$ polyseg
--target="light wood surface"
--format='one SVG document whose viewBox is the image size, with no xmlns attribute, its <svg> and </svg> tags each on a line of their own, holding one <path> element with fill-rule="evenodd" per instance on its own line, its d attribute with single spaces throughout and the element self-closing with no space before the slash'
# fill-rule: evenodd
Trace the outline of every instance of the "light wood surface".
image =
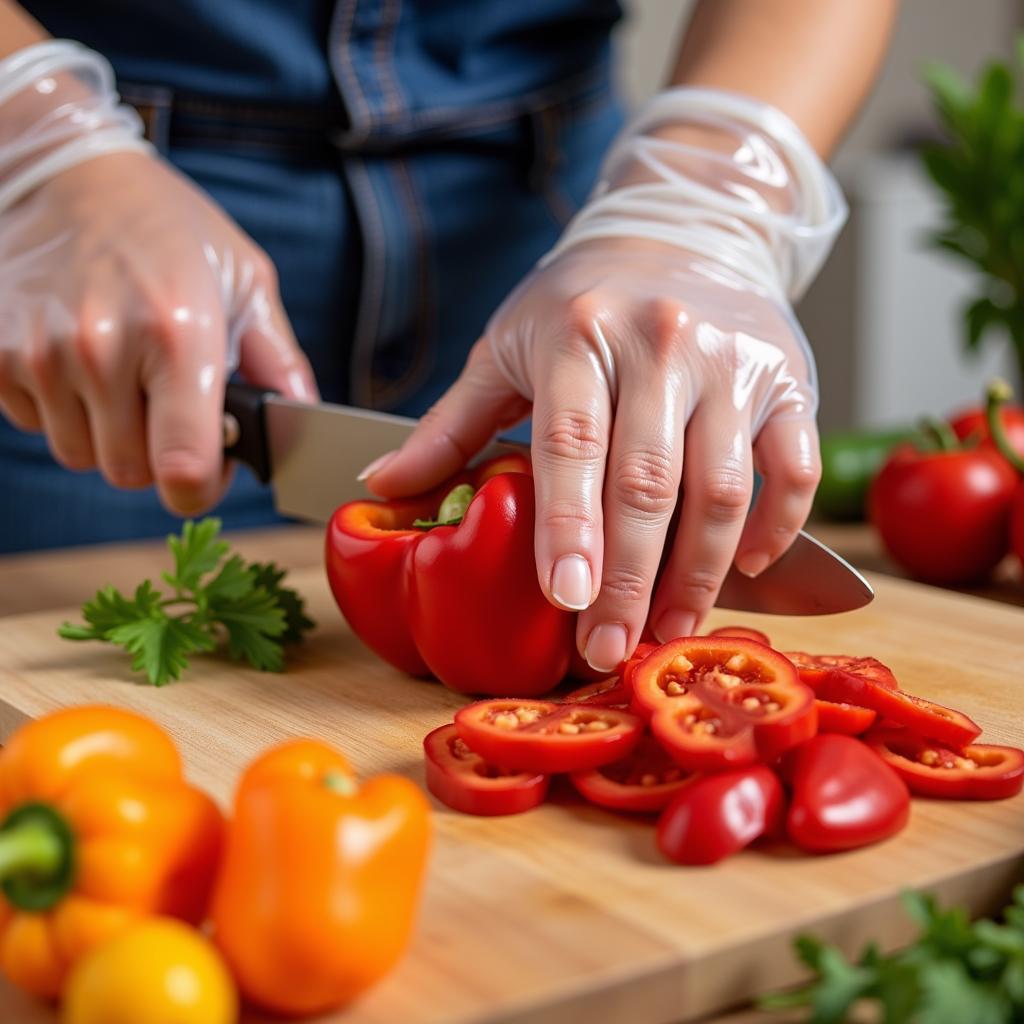
<svg viewBox="0 0 1024 1024">
<path fill-rule="evenodd" d="M 712 869 L 685 869 L 668 865 L 657 854 L 651 825 L 614 816 L 565 796 L 535 812 L 500 820 L 474 819 L 437 807 L 435 848 L 416 938 L 402 965 L 361 1003 L 330 1020 L 371 1024 L 505 1021 L 538 1024 L 584 1021 L 606 1024 L 692 1020 L 801 979 L 789 949 L 792 935 L 809 928 L 852 949 L 871 936 L 895 945 L 911 933 L 897 898 L 905 886 L 927 887 L 980 913 L 994 911 L 1024 872 L 1024 798 L 989 804 L 915 803 L 911 826 L 899 837 L 875 848 L 815 859 L 785 848 L 746 853 Z M 57 640 L 54 630 L 72 609 L 9 617 L 0 622 L 0 741 L 26 719 L 69 704 L 98 700 L 136 709 L 164 724 L 181 746 L 193 778 L 226 802 L 242 766 L 270 743 L 303 733 L 336 742 L 363 772 L 398 771 L 422 781 L 420 741 L 427 730 L 449 719 L 461 699 L 438 686 L 402 677 L 365 651 L 339 618 L 317 566 L 292 574 L 321 625 L 281 675 L 257 674 L 212 658 L 199 659 L 187 679 L 159 690 L 136 683 L 118 651 Z M 817 619 L 742 618 L 767 630 L 780 647 L 873 654 L 891 664 L 908 689 L 964 708 L 995 742 L 1024 743 L 1024 678 L 1020 666 L 1024 611 L 876 575 L 877 601 L 856 613 Z M 136 558 L 127 584 L 164 566 L 154 550 L 150 560 Z M 83 596 L 103 579 L 92 572 L 78 581 Z M 737 620 L 736 613 L 715 613 L 711 625 Z"/>
</svg>

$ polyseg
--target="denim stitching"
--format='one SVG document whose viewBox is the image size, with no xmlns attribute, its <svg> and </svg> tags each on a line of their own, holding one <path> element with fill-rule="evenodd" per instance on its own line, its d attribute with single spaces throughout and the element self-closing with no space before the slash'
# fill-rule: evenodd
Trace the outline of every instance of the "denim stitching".
<svg viewBox="0 0 1024 1024">
<path fill-rule="evenodd" d="M 350 55 L 352 33 L 358 0 L 340 0 L 333 13 L 329 32 L 329 61 L 334 72 L 336 84 L 345 100 L 349 101 L 348 114 L 353 127 L 367 134 L 373 129 L 374 117 L 364 94 Z M 362 121 L 354 114 L 353 106 L 361 107 Z"/>
<path fill-rule="evenodd" d="M 401 17 L 401 0 L 384 0 L 384 6 L 381 18 L 381 29 L 377 36 L 374 51 L 374 68 L 382 95 L 383 107 L 382 112 L 383 116 L 398 116 L 405 112 L 405 106 L 395 69 L 395 47 L 397 32 Z"/>
<path fill-rule="evenodd" d="M 397 158 L 392 162 L 391 169 L 397 186 L 395 193 L 408 215 L 406 222 L 411 226 L 416 273 L 415 299 L 413 305 L 414 340 L 413 355 L 409 368 L 396 380 L 383 383 L 373 394 L 376 408 L 392 408 L 416 391 L 428 378 L 436 363 L 434 346 L 436 319 L 436 299 L 429 246 L 430 234 L 426 209 L 419 199 L 413 177 L 405 160 Z"/>
<path fill-rule="evenodd" d="M 350 186 L 362 233 L 362 284 L 350 358 L 350 389 L 354 403 L 372 407 L 373 396 L 372 369 L 374 343 L 377 333 L 384 294 L 386 255 L 386 234 L 372 183 L 365 162 L 356 158 L 343 162 L 343 169 Z"/>
</svg>

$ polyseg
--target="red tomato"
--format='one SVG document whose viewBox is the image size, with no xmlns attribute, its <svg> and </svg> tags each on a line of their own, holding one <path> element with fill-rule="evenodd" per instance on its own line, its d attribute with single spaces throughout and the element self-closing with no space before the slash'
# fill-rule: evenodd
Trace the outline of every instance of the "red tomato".
<svg viewBox="0 0 1024 1024">
<path fill-rule="evenodd" d="M 765 766 L 759 765 L 697 778 L 685 785 L 664 811 L 658 823 L 657 840 L 659 848 L 666 857 L 678 863 L 689 865 L 711 864 L 741 850 L 760 837 L 773 832 L 779 827 L 784 809 L 784 794 L 776 775 Z"/>
<path fill-rule="evenodd" d="M 984 578 L 1008 551 L 1010 506 L 1018 475 L 1000 453 L 987 448 L 922 453 L 909 444 L 896 448 L 871 484 L 868 501 L 870 517 L 891 557 L 916 578 L 938 584 L 968 583 Z"/>
<path fill-rule="evenodd" d="M 963 411 L 952 418 L 950 423 L 957 438 L 963 441 L 970 439 L 977 439 L 983 447 L 996 449 L 989 430 L 986 409 L 978 407 Z M 1024 458 L 1024 409 L 1015 406 L 1001 405 L 999 412 L 1007 438 L 1014 449 Z"/>
<path fill-rule="evenodd" d="M 818 733 L 836 733 L 854 736 L 861 735 L 871 727 L 877 716 L 875 711 L 846 703 L 838 703 L 817 699 L 816 704 L 818 715 Z"/>
<path fill-rule="evenodd" d="M 634 676 L 634 709 L 651 716 L 651 730 L 678 764 L 690 771 L 705 771 L 749 764 L 759 759 L 770 759 L 813 735 L 817 727 L 813 692 L 799 682 L 795 669 L 786 657 L 757 642 L 735 637 L 686 637 L 665 644 L 643 662 Z"/>
<path fill-rule="evenodd" d="M 846 655 L 814 655 L 796 651 L 784 654 L 796 667 L 802 682 L 815 690 L 827 673 L 837 670 L 874 682 L 888 689 L 899 689 L 898 682 L 890 669 L 874 657 L 854 657 Z"/>
<path fill-rule="evenodd" d="M 546 774 L 579 771 L 598 767 L 626 757 L 643 735 L 643 722 L 627 711 L 593 705 L 575 705 L 525 699 L 495 699 L 475 703 L 459 709 L 455 717 L 455 726 L 459 735 L 470 748 L 488 761 L 508 769 Z"/>
<path fill-rule="evenodd" d="M 708 636 L 723 636 L 743 638 L 755 641 L 769 647 L 771 646 L 769 637 L 763 632 L 754 628 L 737 625 L 718 627 L 708 632 Z"/>
<path fill-rule="evenodd" d="M 661 810 L 690 779 L 668 756 L 660 745 L 649 736 L 645 736 L 631 754 L 624 759 L 592 770 L 571 773 L 570 779 L 575 788 L 589 801 L 598 805 L 616 810 L 638 812 L 655 812 Z"/>
<path fill-rule="evenodd" d="M 787 819 L 787 832 L 793 842 L 809 852 L 830 852 L 850 849 L 874 843 L 894 835 L 905 826 L 909 815 L 909 794 L 900 777 L 860 740 L 844 735 L 825 734 L 815 736 L 790 753 L 783 762 L 784 772 L 792 787 L 792 796 Z"/>
<path fill-rule="evenodd" d="M 446 724 L 428 734 L 424 740 L 426 785 L 429 791 L 444 804 L 463 813 L 487 816 L 514 814 L 529 810 L 543 802 L 548 788 L 548 777 L 541 774 L 504 772 L 471 751 L 457 733 L 454 724 Z"/>
<path fill-rule="evenodd" d="M 947 799 L 974 800 L 1002 799 L 1019 793 L 1024 785 L 1024 751 L 1014 747 L 983 744 L 968 745 L 958 752 L 916 735 L 909 730 L 890 727 L 878 727 L 865 736 L 865 741 L 903 780 L 913 793 L 924 796 Z"/>
<path fill-rule="evenodd" d="M 588 684 L 572 691 L 562 698 L 567 703 L 572 703 L 625 708 L 629 706 L 632 691 L 623 682 L 619 676 L 615 675 Z"/>
</svg>

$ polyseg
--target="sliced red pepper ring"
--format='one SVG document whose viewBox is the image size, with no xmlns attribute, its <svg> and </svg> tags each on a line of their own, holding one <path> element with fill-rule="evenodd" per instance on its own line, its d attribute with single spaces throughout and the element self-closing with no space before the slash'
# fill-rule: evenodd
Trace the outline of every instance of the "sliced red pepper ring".
<svg viewBox="0 0 1024 1024">
<path fill-rule="evenodd" d="M 643 722 L 630 712 L 608 707 L 523 699 L 493 699 L 462 707 L 455 717 L 455 725 L 459 735 L 470 748 L 488 761 L 507 769 L 548 774 L 586 770 L 624 758 L 640 740 L 643 732 Z"/>
<path fill-rule="evenodd" d="M 880 718 L 910 729 L 919 734 L 958 749 L 970 744 L 981 732 L 980 727 L 963 713 L 902 691 L 889 689 L 863 676 L 855 676 L 843 670 L 827 672 L 814 687 L 817 698 L 838 703 L 847 703 L 874 710 Z"/>
<path fill-rule="evenodd" d="M 655 812 L 663 809 L 692 778 L 671 760 L 659 743 L 649 736 L 645 736 L 629 755 L 622 760 L 591 770 L 571 773 L 570 780 L 583 797 L 592 803 L 615 810 L 637 812 Z"/>
<path fill-rule="evenodd" d="M 707 636 L 723 636 L 748 639 L 762 644 L 771 648 L 771 643 L 768 635 L 761 631 L 754 628 L 738 625 L 721 626 L 708 632 Z"/>
<path fill-rule="evenodd" d="M 785 656 L 796 666 L 802 682 L 814 688 L 828 672 L 838 670 L 869 680 L 888 689 L 897 690 L 899 686 L 895 676 L 887 666 L 873 657 L 856 657 L 845 655 L 815 655 L 794 651 L 785 652 Z"/>
<path fill-rule="evenodd" d="M 943 799 L 976 800 L 1002 799 L 1016 795 L 1024 786 L 1024 751 L 1014 747 L 986 744 L 970 744 L 958 751 L 917 735 L 910 730 L 883 725 L 868 733 L 863 739 L 903 780 L 911 791 L 918 795 Z"/>
<path fill-rule="evenodd" d="M 736 637 L 688 637 L 669 642 L 647 657 L 634 676 L 634 707 L 651 716 L 651 731 L 678 764 L 690 771 L 716 770 L 770 759 L 815 734 L 817 723 L 813 692 L 798 681 L 795 668 L 784 656 L 755 641 Z"/>
<path fill-rule="evenodd" d="M 429 791 L 444 804 L 463 813 L 486 816 L 493 816 L 520 813 L 538 806 L 546 797 L 549 781 L 543 774 L 503 771 L 473 752 L 458 735 L 454 725 L 450 723 L 432 731 L 424 739 L 426 785 Z"/>
<path fill-rule="evenodd" d="M 574 690 L 565 695 L 562 699 L 565 703 L 594 705 L 625 708 L 629 706 L 631 695 L 631 689 L 625 685 L 617 674 L 604 679 L 596 681 Z"/>
<path fill-rule="evenodd" d="M 855 705 L 815 699 L 818 715 L 818 733 L 836 733 L 854 736 L 858 736 L 866 732 L 875 722 L 877 715 L 875 711 Z"/>
</svg>

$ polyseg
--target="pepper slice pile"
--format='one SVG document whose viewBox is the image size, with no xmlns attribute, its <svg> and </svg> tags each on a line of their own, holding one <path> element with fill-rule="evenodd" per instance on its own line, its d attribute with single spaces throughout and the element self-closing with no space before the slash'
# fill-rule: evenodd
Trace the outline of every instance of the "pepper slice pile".
<svg viewBox="0 0 1024 1024">
<path fill-rule="evenodd" d="M 566 772 L 577 791 L 589 802 L 618 812 L 660 813 L 657 841 L 666 858 L 682 864 L 710 864 L 763 839 L 784 837 L 808 853 L 845 851 L 889 838 L 904 827 L 910 812 L 910 793 L 954 799 L 996 799 L 1014 795 L 1024 786 L 1024 751 L 973 742 L 981 730 L 968 716 L 901 690 L 893 671 L 873 657 L 774 651 L 761 631 L 733 625 L 702 637 L 685 637 L 660 646 L 646 641 L 611 675 L 554 699 L 504 699 L 478 702 L 460 710 L 454 723 L 431 733 L 425 742 L 429 788 L 452 808 L 479 814 L 513 813 L 541 802 L 550 774 Z M 478 794 L 482 783 L 495 791 L 485 802 Z"/>
</svg>

